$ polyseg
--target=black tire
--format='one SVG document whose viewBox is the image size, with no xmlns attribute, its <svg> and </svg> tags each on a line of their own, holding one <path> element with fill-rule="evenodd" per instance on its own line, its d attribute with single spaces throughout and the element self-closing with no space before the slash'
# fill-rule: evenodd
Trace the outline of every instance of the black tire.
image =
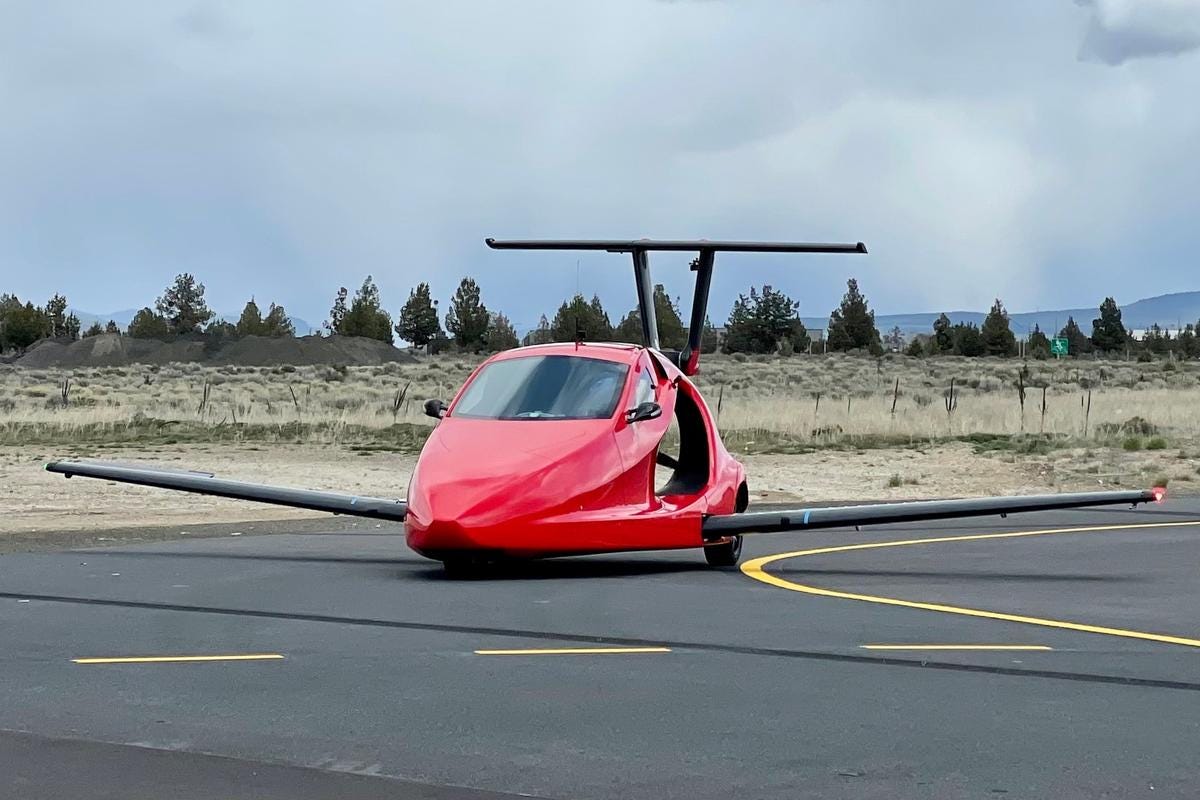
<svg viewBox="0 0 1200 800">
<path fill-rule="evenodd" d="M 453 558 L 443 560 L 443 569 L 446 578 L 453 580 L 471 580 L 480 578 L 485 571 L 486 563 L 477 559 L 467 558 Z"/>
<path fill-rule="evenodd" d="M 742 535 L 734 535 L 728 542 L 703 547 L 707 563 L 714 567 L 733 567 L 737 565 L 740 559 L 742 547 Z"/>
</svg>

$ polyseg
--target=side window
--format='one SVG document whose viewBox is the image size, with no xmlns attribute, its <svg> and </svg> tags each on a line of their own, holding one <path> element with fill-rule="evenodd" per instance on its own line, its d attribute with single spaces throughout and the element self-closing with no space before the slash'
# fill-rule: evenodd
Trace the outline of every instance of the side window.
<svg viewBox="0 0 1200 800">
<path fill-rule="evenodd" d="M 656 400 L 655 386 L 651 375 L 651 371 L 648 367 L 644 366 L 638 377 L 634 400 L 635 407 L 645 402 Z"/>
</svg>

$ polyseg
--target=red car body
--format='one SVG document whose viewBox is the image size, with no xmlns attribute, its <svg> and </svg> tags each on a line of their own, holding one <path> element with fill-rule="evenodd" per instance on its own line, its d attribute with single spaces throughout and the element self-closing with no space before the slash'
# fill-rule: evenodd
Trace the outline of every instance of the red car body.
<svg viewBox="0 0 1200 800">
<path fill-rule="evenodd" d="M 408 488 L 408 509 L 405 524 L 408 546 L 423 555 L 440 560 L 469 557 L 523 558 L 619 551 L 696 548 L 715 543 L 702 537 L 703 516 L 744 510 L 747 500 L 744 466 L 728 453 L 716 432 L 709 409 L 694 384 L 681 371 L 655 350 L 629 344 L 567 344 L 532 346 L 500 353 L 481 364 L 464 383 L 422 450 Z M 565 356 L 615 362 L 626 367 L 625 381 L 612 415 L 603 419 L 481 419 L 456 416 L 456 408 L 482 370 L 495 362 L 536 356 Z M 692 480 L 674 480 L 656 494 L 654 482 L 659 446 L 676 412 L 683 412 L 687 423 L 681 435 L 690 437 Z M 649 375 L 662 416 L 631 423 L 625 413 L 636 406 L 638 383 Z"/>
</svg>

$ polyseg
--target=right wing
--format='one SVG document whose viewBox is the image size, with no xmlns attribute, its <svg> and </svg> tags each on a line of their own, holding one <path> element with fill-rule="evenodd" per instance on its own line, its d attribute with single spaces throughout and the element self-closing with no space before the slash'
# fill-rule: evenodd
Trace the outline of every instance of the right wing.
<svg viewBox="0 0 1200 800">
<path fill-rule="evenodd" d="M 702 529 L 706 539 L 752 533 L 767 533 L 930 520 L 989 515 L 1005 516 L 1010 513 L 1107 505 L 1161 502 L 1165 493 L 1161 487 L 1149 490 L 1117 491 L 957 499 L 791 509 L 710 516 L 703 520 Z"/>
<path fill-rule="evenodd" d="M 68 478 L 75 475 L 133 484 L 301 508 L 338 514 L 378 518 L 395 521 L 404 521 L 407 509 L 406 501 L 291 488 L 215 478 L 210 474 L 125 466 L 111 463 L 80 461 L 49 462 L 44 466 L 48 471 L 61 474 Z"/>
</svg>

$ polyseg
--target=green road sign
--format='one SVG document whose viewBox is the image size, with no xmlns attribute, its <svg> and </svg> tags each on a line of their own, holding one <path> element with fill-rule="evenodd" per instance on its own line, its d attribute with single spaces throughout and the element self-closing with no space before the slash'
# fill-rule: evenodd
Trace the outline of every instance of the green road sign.
<svg viewBox="0 0 1200 800">
<path fill-rule="evenodd" d="M 1069 354 L 1068 338 L 1054 338 L 1050 340 L 1050 349 L 1052 355 L 1059 356 L 1064 356 Z"/>
</svg>

